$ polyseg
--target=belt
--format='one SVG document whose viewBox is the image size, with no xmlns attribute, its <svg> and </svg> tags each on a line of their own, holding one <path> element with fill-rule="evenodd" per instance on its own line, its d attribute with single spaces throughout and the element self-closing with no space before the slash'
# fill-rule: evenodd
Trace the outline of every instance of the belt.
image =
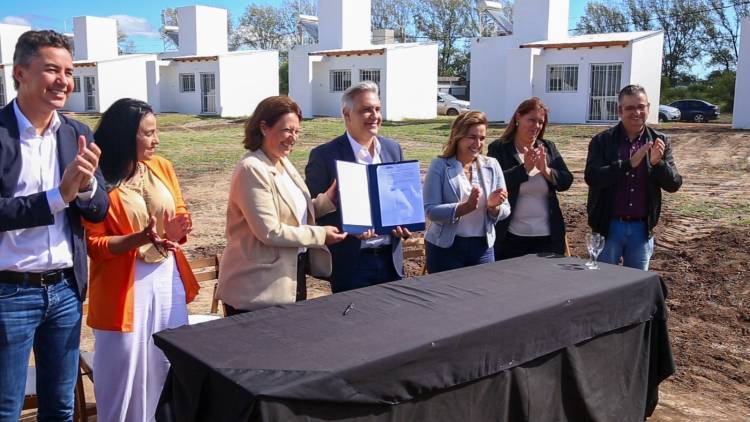
<svg viewBox="0 0 750 422">
<path fill-rule="evenodd" d="M 384 246 L 372 248 L 362 248 L 361 247 L 360 252 L 364 254 L 384 254 L 388 253 L 389 254 L 391 253 L 391 249 L 390 245 L 388 246 Z"/>
<path fill-rule="evenodd" d="M 11 284 L 27 284 L 33 287 L 42 287 L 56 284 L 61 281 L 66 277 L 74 277 L 74 271 L 72 267 L 63 269 L 53 270 L 39 273 L 33 272 L 0 271 L 0 283 Z"/>
<path fill-rule="evenodd" d="M 646 217 L 638 217 L 622 216 L 618 216 L 614 218 L 621 222 L 641 222 L 646 221 Z"/>
</svg>

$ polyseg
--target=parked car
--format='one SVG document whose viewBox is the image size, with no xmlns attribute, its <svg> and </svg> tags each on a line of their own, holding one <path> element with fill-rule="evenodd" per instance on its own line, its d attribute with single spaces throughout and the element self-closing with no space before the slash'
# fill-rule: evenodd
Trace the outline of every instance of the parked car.
<svg viewBox="0 0 750 422">
<path fill-rule="evenodd" d="M 719 119 L 720 114 L 719 107 L 703 100 L 689 99 L 673 101 L 670 106 L 678 108 L 681 113 L 681 120 L 697 122 L 701 123 L 706 121 Z"/>
<path fill-rule="evenodd" d="M 437 113 L 441 115 L 456 116 L 462 112 L 470 110 L 470 104 L 468 101 L 460 100 L 448 93 L 438 92 L 437 95 Z"/>
<path fill-rule="evenodd" d="M 680 120 L 681 116 L 681 112 L 678 108 L 670 106 L 664 105 L 659 105 L 659 114 L 658 118 L 660 122 Z"/>
</svg>

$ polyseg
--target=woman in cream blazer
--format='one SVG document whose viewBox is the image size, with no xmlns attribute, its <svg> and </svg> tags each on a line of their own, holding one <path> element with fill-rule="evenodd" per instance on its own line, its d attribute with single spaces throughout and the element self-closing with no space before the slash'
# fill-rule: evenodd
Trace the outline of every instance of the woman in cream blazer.
<svg viewBox="0 0 750 422">
<path fill-rule="evenodd" d="M 292 303 L 306 298 L 305 279 L 305 268 L 308 264 L 312 274 L 318 276 L 329 276 L 331 271 L 331 257 L 326 245 L 342 241 L 346 235 L 333 226 L 315 226 L 315 217 L 334 211 L 335 184 L 312 200 L 302 178 L 287 158 L 297 140 L 302 114 L 298 105 L 285 95 L 263 99 L 246 123 L 244 146 L 249 150 L 236 166 L 231 183 L 227 213 L 226 237 L 227 245 L 221 260 L 217 295 L 224 303 L 226 316 L 275 305 Z"/>
</svg>

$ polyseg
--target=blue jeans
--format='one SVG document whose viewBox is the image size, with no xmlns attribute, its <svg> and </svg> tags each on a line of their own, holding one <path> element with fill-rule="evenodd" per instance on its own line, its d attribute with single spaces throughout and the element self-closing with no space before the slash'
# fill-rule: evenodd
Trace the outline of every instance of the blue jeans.
<svg viewBox="0 0 750 422">
<path fill-rule="evenodd" d="M 494 249 L 488 245 L 486 237 L 462 237 L 456 236 L 452 245 L 446 249 L 435 245 L 426 241 L 426 265 L 429 273 L 434 273 L 481 264 L 495 262 Z"/>
<path fill-rule="evenodd" d="M 33 346 L 36 369 L 36 389 L 38 397 L 38 421 L 72 421 L 74 402 L 74 390 L 77 379 L 81 320 L 81 305 L 72 280 L 63 280 L 53 285 L 45 287 L 0 283 L 0 422 L 14 422 L 18 420 L 23 402 L 30 354 Z"/>
<path fill-rule="evenodd" d="M 653 237 L 647 237 L 647 229 L 645 221 L 640 221 L 624 222 L 613 218 L 610 223 L 608 236 L 606 238 L 604 247 L 598 259 L 601 262 L 618 265 L 621 257 L 624 266 L 644 270 L 648 270 L 650 258 L 653 252 L 654 245 L 654 241 Z"/>
</svg>

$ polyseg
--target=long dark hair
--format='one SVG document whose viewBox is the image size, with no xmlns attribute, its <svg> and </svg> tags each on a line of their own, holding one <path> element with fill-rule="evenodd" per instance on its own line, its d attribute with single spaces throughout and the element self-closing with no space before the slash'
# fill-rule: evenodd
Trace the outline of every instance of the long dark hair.
<svg viewBox="0 0 750 422">
<path fill-rule="evenodd" d="M 139 100 L 128 98 L 123 98 L 115 102 L 103 113 L 93 137 L 101 150 L 99 165 L 109 189 L 118 185 L 124 180 L 128 179 L 134 175 L 136 170 L 137 154 L 136 137 L 142 119 L 148 114 L 153 114 L 153 110 L 149 104 Z"/>
<path fill-rule="evenodd" d="M 502 141 L 508 142 L 513 141 L 518 125 L 518 115 L 523 116 L 531 112 L 539 110 L 544 112 L 545 118 L 543 125 L 536 139 L 543 139 L 546 128 L 549 118 L 549 110 L 540 98 L 536 97 L 533 97 L 520 103 L 513 115 L 508 125 L 502 134 L 499 139 Z"/>
</svg>

